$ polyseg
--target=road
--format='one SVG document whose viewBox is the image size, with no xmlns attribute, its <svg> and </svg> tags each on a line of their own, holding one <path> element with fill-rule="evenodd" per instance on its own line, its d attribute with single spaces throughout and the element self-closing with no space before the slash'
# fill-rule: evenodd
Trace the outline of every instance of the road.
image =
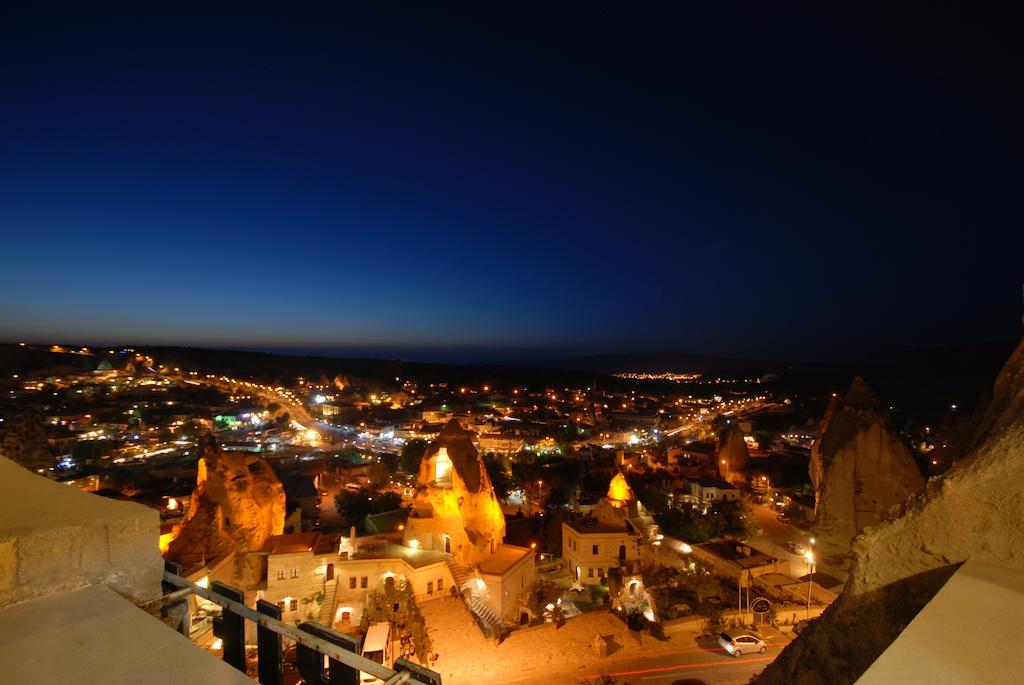
<svg viewBox="0 0 1024 685">
<path fill-rule="evenodd" d="M 776 511 L 768 505 L 750 503 L 750 506 L 756 527 L 762 531 L 760 535 L 749 538 L 749 543 L 754 547 L 770 555 L 780 559 L 790 561 L 791 568 L 789 574 L 797 579 L 807 573 L 806 561 L 803 557 L 792 552 L 788 546 L 789 542 L 807 544 L 809 538 L 808 534 L 778 520 Z"/>
<path fill-rule="evenodd" d="M 538 685 L 550 683 L 598 683 L 601 676 L 612 676 L 616 685 L 669 685 L 685 683 L 689 685 L 744 685 L 777 656 L 788 640 L 780 635 L 768 640 L 770 646 L 764 655 L 756 654 L 733 657 L 722 650 L 716 643 L 707 641 L 685 645 L 668 653 L 636 656 L 616 661 L 611 657 L 606 668 L 599 670 L 564 670 L 556 673 L 550 670 L 517 678 L 504 678 L 501 682 L 525 685 Z"/>
</svg>

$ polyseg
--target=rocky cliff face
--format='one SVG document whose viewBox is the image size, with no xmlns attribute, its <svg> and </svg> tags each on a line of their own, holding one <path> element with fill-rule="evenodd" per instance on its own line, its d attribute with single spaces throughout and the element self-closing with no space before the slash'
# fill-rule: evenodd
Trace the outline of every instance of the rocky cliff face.
<svg viewBox="0 0 1024 685">
<path fill-rule="evenodd" d="M 720 475 L 724 480 L 731 481 L 743 480 L 746 476 L 749 463 L 749 451 L 745 442 L 743 432 L 738 425 L 734 423 L 727 429 L 723 433 L 720 440 L 718 452 L 718 470 Z"/>
<path fill-rule="evenodd" d="M 1020 344 L 997 379 L 992 402 L 980 429 L 975 450 L 940 478 L 931 479 L 925 490 L 905 503 L 898 515 L 854 539 L 854 562 L 845 589 L 836 602 L 777 658 L 754 682 L 760 685 L 828 685 L 854 682 L 908 624 L 962 562 L 970 559 L 1024 571 L 1024 416 L 1024 343 Z"/>
<path fill-rule="evenodd" d="M 827 557 L 848 554 L 852 540 L 859 532 L 882 521 L 892 507 L 899 505 L 924 487 L 924 479 L 908 448 L 893 432 L 878 398 L 862 379 L 855 378 L 845 398 L 833 398 L 811 450 L 810 473 L 816 496 L 815 531 L 821 555 Z"/>
<path fill-rule="evenodd" d="M 196 487 L 192 495 L 188 518 L 177 538 L 170 543 L 166 557 L 179 560 L 186 566 L 203 559 L 210 560 L 217 556 L 232 552 L 246 552 L 260 549 L 270 536 L 282 534 L 285 515 L 285 494 L 281 482 L 265 460 L 257 454 L 208 450 L 200 460 Z"/>
<path fill-rule="evenodd" d="M 481 457 L 473 445 L 471 433 L 463 429 L 456 420 L 451 420 L 426 450 L 421 463 L 412 513 L 407 522 L 404 538 L 406 546 L 414 543 L 421 548 L 450 552 L 460 564 L 472 565 L 492 553 L 503 540 L 505 531 L 505 520 Z"/>
</svg>

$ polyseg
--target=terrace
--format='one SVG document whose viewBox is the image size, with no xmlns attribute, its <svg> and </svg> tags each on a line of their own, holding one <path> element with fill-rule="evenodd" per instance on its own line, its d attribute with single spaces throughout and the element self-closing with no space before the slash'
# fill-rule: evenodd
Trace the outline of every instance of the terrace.
<svg viewBox="0 0 1024 685">
<path fill-rule="evenodd" d="M 40 477 L 4 458 L 0 462 L 0 682 L 80 682 L 178 684 L 185 682 L 251 685 L 250 674 L 266 685 L 283 683 L 283 650 L 287 643 L 296 643 L 298 670 L 307 683 L 323 683 L 364 671 L 392 685 L 403 683 L 440 684 L 438 674 L 401 659 L 392 669 L 359 656 L 359 641 L 310 621 L 297 627 L 281 623 L 279 607 L 260 601 L 254 609 L 242 603 L 242 591 L 214 582 L 209 589 L 182 578 L 175 566 L 166 570 L 158 551 L 159 511 L 138 504 L 105 499 Z M 221 643 L 223 659 L 189 641 L 187 601 L 192 594 L 222 607 L 222 614 L 214 621 L 214 633 Z M 256 623 L 256 643 L 246 643 L 246 620 Z"/>
</svg>

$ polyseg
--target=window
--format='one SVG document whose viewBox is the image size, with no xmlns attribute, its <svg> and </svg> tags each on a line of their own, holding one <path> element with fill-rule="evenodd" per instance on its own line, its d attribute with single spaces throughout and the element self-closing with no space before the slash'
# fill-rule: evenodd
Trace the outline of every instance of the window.
<svg viewBox="0 0 1024 685">
<path fill-rule="evenodd" d="M 597 569 L 599 578 L 604 578 L 605 574 L 605 571 L 603 567 Z"/>
<path fill-rule="evenodd" d="M 278 580 L 284 580 L 285 578 L 285 572 L 282 568 L 282 570 L 278 570 L 276 574 Z"/>
<path fill-rule="evenodd" d="M 276 604 L 281 611 L 285 611 L 285 603 L 282 601 L 278 601 Z"/>
<path fill-rule="evenodd" d="M 360 587 L 365 590 L 368 586 L 368 576 L 364 576 L 360 578 Z"/>
<path fill-rule="evenodd" d="M 294 612 L 298 610 L 298 600 L 296 599 L 291 599 L 289 603 L 289 610 Z"/>
<path fill-rule="evenodd" d="M 592 553 L 593 555 L 597 555 L 598 553 L 598 545 L 594 544 L 596 545 L 592 545 Z"/>
<path fill-rule="evenodd" d="M 433 588 L 434 586 L 433 581 L 428 581 L 427 586 L 427 594 L 432 596 L 433 592 Z"/>
<path fill-rule="evenodd" d="M 442 592 L 443 588 L 443 578 L 439 578 L 437 581 L 437 589 L 439 593 Z"/>
<path fill-rule="evenodd" d="M 294 578 L 299 578 L 300 576 L 299 569 L 294 567 L 291 571 L 291 577 Z"/>
<path fill-rule="evenodd" d="M 349 588 L 354 590 L 357 586 L 357 579 L 354 575 L 349 578 Z"/>
<path fill-rule="evenodd" d="M 594 569 L 592 568 L 588 568 L 588 570 L 587 574 L 588 578 L 593 578 L 594 576 Z"/>
</svg>

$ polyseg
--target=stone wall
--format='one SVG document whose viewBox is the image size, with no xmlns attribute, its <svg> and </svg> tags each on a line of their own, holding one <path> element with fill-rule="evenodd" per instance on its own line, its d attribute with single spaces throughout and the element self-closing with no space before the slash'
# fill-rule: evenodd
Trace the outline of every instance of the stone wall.
<svg viewBox="0 0 1024 685">
<path fill-rule="evenodd" d="M 60 484 L 33 473 L 4 458 L 0 458 L 0 606 L 92 585 L 106 585 L 134 600 L 148 600 L 160 594 L 163 563 L 159 553 L 159 512 L 139 504 L 108 499 Z"/>
</svg>

